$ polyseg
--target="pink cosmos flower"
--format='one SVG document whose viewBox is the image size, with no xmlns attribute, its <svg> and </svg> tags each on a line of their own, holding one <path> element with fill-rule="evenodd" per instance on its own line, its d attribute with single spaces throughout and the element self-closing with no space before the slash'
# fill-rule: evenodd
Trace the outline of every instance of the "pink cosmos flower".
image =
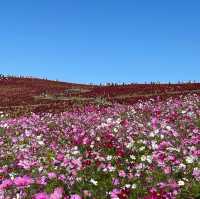
<svg viewBox="0 0 200 199">
<path fill-rule="evenodd" d="M 48 178 L 51 179 L 53 179 L 57 177 L 56 173 L 52 172 L 49 172 L 48 174 Z"/>
<path fill-rule="evenodd" d="M 9 179 L 6 179 L 5 181 L 4 179 L 0 185 L 0 190 L 6 189 L 6 188 L 10 187 L 13 183 L 13 181 Z"/>
<path fill-rule="evenodd" d="M 121 177 L 125 177 L 126 175 L 126 173 L 122 170 L 119 171 L 119 176 Z"/>
<path fill-rule="evenodd" d="M 113 189 L 112 192 L 110 192 L 111 199 L 118 199 L 119 197 L 117 196 L 121 193 L 120 189 Z"/>
<path fill-rule="evenodd" d="M 29 130 L 25 130 L 25 134 L 28 138 L 32 133 L 33 132 Z"/>
<path fill-rule="evenodd" d="M 70 199 L 81 199 L 81 198 L 78 194 L 74 194 L 70 196 Z"/>
<path fill-rule="evenodd" d="M 129 180 L 133 179 L 134 175 L 131 173 L 128 174 L 128 178 Z"/>
<path fill-rule="evenodd" d="M 17 177 L 13 180 L 15 185 L 18 186 L 25 186 L 29 185 L 33 183 L 33 179 L 27 176 L 22 176 L 24 177 Z"/>
<path fill-rule="evenodd" d="M 192 175 L 199 181 L 200 181 L 200 169 L 198 168 L 194 168 L 193 171 Z"/>
<path fill-rule="evenodd" d="M 36 178 L 36 183 L 42 185 L 43 185 L 47 184 L 46 179 L 46 178 L 47 177 L 43 176 L 41 177 L 37 179 Z"/>
<path fill-rule="evenodd" d="M 163 141 L 159 144 L 158 149 L 163 150 L 172 145 L 171 144 L 169 141 Z"/>
<path fill-rule="evenodd" d="M 173 189 L 177 189 L 179 187 L 176 181 L 172 179 L 171 178 L 168 182 L 168 186 L 172 188 Z"/>
<path fill-rule="evenodd" d="M 5 199 L 5 192 L 1 190 L 0 191 L 0 199 Z"/>
<path fill-rule="evenodd" d="M 63 195 L 63 188 L 56 188 L 52 194 L 50 195 L 50 199 L 61 199 Z"/>
<path fill-rule="evenodd" d="M 20 160 L 18 164 L 16 165 L 20 166 L 25 169 L 28 170 L 37 163 L 26 160 Z"/>
<path fill-rule="evenodd" d="M 115 185 L 116 185 L 120 184 L 119 179 L 115 178 L 112 180 L 112 184 Z"/>
<path fill-rule="evenodd" d="M 0 168 L 0 173 L 4 173 L 7 172 L 7 168 Z"/>
<path fill-rule="evenodd" d="M 153 119 L 152 117 L 151 124 L 152 122 L 152 126 L 155 130 L 157 128 L 158 120 L 158 119 L 154 117 Z"/>
<path fill-rule="evenodd" d="M 62 174 L 58 176 L 58 179 L 62 181 L 64 181 L 66 178 L 67 177 L 63 174 Z"/>
<path fill-rule="evenodd" d="M 171 168 L 168 166 L 164 168 L 164 173 L 166 174 L 170 174 L 171 172 Z"/>
<path fill-rule="evenodd" d="M 39 193 L 34 196 L 34 199 L 50 199 L 47 193 L 43 192 Z"/>
<path fill-rule="evenodd" d="M 58 153 L 60 154 L 57 154 L 56 158 L 58 159 L 56 160 L 62 161 L 64 159 L 64 155 L 62 153 Z"/>
</svg>

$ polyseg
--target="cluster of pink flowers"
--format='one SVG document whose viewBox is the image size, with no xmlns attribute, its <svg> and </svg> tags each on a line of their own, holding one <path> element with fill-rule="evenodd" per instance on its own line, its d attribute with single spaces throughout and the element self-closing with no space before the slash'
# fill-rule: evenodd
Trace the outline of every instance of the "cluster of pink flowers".
<svg viewBox="0 0 200 199">
<path fill-rule="evenodd" d="M 62 199 L 63 197 L 63 188 L 56 188 L 53 193 L 52 192 L 49 196 L 47 193 L 43 192 L 35 194 L 34 198 L 37 199 Z"/>
<path fill-rule="evenodd" d="M 198 95 L 179 96 L 175 99 L 171 98 L 164 101 L 151 99 L 147 101 L 141 101 L 132 105 L 126 105 L 114 104 L 108 107 L 87 106 L 80 110 L 55 114 L 45 113 L 41 115 L 34 114 L 13 119 L 0 120 L 0 198 L 10 199 L 17 198 L 52 199 L 64 199 L 101 198 L 124 199 L 130 198 L 145 199 L 159 199 L 194 198 L 199 194 L 200 186 L 200 107 Z"/>
</svg>

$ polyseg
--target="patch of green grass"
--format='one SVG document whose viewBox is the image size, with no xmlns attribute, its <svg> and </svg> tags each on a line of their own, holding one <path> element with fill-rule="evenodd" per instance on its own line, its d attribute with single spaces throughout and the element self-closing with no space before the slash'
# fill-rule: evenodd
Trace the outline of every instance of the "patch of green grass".
<svg viewBox="0 0 200 199">
<path fill-rule="evenodd" d="M 199 129 L 200 127 L 200 118 L 196 120 L 196 124 Z"/>
</svg>

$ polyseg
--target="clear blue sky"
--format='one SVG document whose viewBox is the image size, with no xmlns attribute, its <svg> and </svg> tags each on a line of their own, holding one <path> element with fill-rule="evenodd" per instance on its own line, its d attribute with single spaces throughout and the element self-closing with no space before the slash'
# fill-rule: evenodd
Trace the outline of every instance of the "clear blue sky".
<svg viewBox="0 0 200 199">
<path fill-rule="evenodd" d="M 200 81 L 200 0 L 79 0 L 6 0 L 0 2 L 0 73 L 18 75 L 26 75 L 44 77 L 72 82 L 94 83 L 105 82 L 128 82 L 163 81 L 194 80 Z"/>
</svg>

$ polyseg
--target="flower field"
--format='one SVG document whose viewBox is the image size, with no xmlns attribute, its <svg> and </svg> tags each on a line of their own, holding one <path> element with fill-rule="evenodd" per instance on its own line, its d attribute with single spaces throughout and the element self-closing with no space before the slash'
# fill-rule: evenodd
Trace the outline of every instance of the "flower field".
<svg viewBox="0 0 200 199">
<path fill-rule="evenodd" d="M 0 124 L 0 199 L 85 199 L 89 198 L 96 199 L 175 199 L 200 199 L 200 95 L 191 94 L 163 100 L 157 99 L 150 99 L 146 101 L 140 101 L 131 105 L 124 105 L 115 103 L 106 107 L 94 105 L 85 106 L 81 109 L 59 113 L 47 113 L 37 114 L 33 113 L 29 116 L 23 116 L 15 118 L 4 118 L 3 112 Z"/>
</svg>

